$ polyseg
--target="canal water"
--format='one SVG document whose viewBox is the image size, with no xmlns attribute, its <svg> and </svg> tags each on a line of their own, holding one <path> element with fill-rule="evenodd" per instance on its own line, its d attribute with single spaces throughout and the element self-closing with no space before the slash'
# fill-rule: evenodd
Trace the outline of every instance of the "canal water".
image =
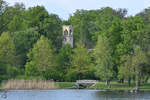
<svg viewBox="0 0 150 100">
<path fill-rule="evenodd" d="M 120 91 L 109 91 L 91 90 L 75 90 L 67 89 L 69 90 L 63 89 L 65 90 L 16 90 L 4 91 L 0 91 L 0 100 L 150 100 L 150 92 L 136 92 Z"/>
</svg>

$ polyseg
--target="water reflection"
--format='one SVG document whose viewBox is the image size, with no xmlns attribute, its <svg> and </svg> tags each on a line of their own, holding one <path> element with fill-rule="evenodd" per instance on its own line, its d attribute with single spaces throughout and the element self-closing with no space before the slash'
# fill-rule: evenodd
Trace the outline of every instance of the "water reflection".
<svg viewBox="0 0 150 100">
<path fill-rule="evenodd" d="M 0 100 L 150 100 L 150 92 L 136 92 L 138 93 L 133 92 L 133 93 L 126 91 L 127 92 L 119 91 L 106 91 L 90 90 L 13 90 L 11 91 L 6 91 L 8 92 L 2 91 L 0 91 Z M 5 93 L 7 96 L 8 97 L 4 98 L 1 96 Z"/>
<path fill-rule="evenodd" d="M 1 91 L 0 99 L 1 98 L 6 99 L 7 97 L 7 91 Z"/>
<path fill-rule="evenodd" d="M 150 92 L 137 92 L 123 91 L 102 91 L 104 92 L 100 91 L 96 91 L 98 92 L 95 92 L 95 96 L 98 98 L 105 98 L 107 100 L 121 100 L 119 99 L 124 100 L 150 100 Z"/>
</svg>

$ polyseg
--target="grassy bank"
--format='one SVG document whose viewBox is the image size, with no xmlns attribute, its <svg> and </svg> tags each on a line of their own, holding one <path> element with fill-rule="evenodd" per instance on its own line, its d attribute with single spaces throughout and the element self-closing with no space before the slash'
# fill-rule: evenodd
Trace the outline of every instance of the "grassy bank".
<svg viewBox="0 0 150 100">
<path fill-rule="evenodd" d="M 135 84 L 131 84 L 131 86 L 127 86 L 129 85 L 126 83 L 122 84 L 115 82 L 111 82 L 110 86 L 109 87 L 105 85 L 105 82 L 101 82 L 97 84 L 90 89 L 95 89 L 106 90 L 104 89 L 109 90 L 131 90 L 135 89 Z M 150 91 L 150 83 L 146 83 L 148 84 L 143 84 L 140 86 L 140 90 L 146 90 Z"/>
<path fill-rule="evenodd" d="M 91 89 L 106 90 L 131 90 L 135 89 L 135 84 L 131 84 L 131 86 L 127 86 L 129 85 L 127 83 L 121 84 L 117 82 L 111 82 L 111 85 L 109 87 L 105 85 L 105 82 L 102 82 L 98 83 L 94 86 L 86 89 Z M 57 82 L 55 83 L 58 88 L 61 89 L 67 89 L 72 87 L 75 83 L 76 82 Z M 150 91 L 150 83 L 146 83 L 148 84 L 143 84 L 140 86 L 140 90 L 146 91 Z"/>
<path fill-rule="evenodd" d="M 57 87 L 60 89 L 66 89 L 71 87 L 76 83 L 74 82 L 56 82 Z"/>
<path fill-rule="evenodd" d="M 58 82 L 52 83 L 51 82 L 49 83 L 45 82 L 41 81 L 43 82 L 38 82 L 38 84 L 32 81 L 30 84 L 30 88 L 29 87 L 25 89 L 28 89 L 68 89 L 72 87 L 75 83 L 76 82 Z M 121 84 L 117 82 L 111 82 L 111 83 L 109 87 L 105 85 L 105 82 L 102 82 L 98 83 L 94 86 L 86 89 L 91 89 L 106 90 L 131 90 L 135 89 L 135 84 L 133 84 L 129 87 L 127 83 Z M 142 84 L 140 87 L 140 90 L 145 91 L 150 91 L 150 82 L 146 84 Z M 22 82 L 17 82 L 18 84 L 18 86 L 20 86 L 25 88 L 24 85 L 22 86 L 21 85 L 20 83 Z M 4 88 L 4 86 L 3 88 L 1 82 L 0 84 L 0 89 Z M 37 84 L 37 85 L 35 88 L 35 84 Z M 27 86 L 26 84 L 25 86 Z"/>
</svg>

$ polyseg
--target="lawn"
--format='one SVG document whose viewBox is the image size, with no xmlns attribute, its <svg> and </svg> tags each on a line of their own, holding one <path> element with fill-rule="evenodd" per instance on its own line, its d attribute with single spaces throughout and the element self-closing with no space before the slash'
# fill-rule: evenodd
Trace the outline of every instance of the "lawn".
<svg viewBox="0 0 150 100">
<path fill-rule="evenodd" d="M 101 83 L 97 83 L 96 85 L 91 88 L 92 89 L 103 89 L 116 90 L 130 90 L 135 89 L 135 85 L 133 84 L 129 87 L 127 83 L 121 84 L 117 82 L 111 82 L 110 86 L 109 87 L 105 85 L 105 82 L 99 82 Z M 140 86 L 140 90 L 150 90 L 150 83 L 146 83 L 148 84 L 143 84 Z"/>
<path fill-rule="evenodd" d="M 61 89 L 65 89 L 70 88 L 76 83 L 74 82 L 56 82 L 56 86 Z"/>
<path fill-rule="evenodd" d="M 140 89 L 143 90 L 150 90 L 150 83 L 146 83 L 146 84 L 141 85 Z"/>
<path fill-rule="evenodd" d="M 101 83 L 97 83 L 94 87 L 91 88 L 96 89 L 108 89 L 112 90 L 110 89 L 119 90 L 127 90 L 134 89 L 134 86 L 133 85 L 129 87 L 128 84 L 122 84 L 115 82 L 111 82 L 109 87 L 105 85 L 105 82 L 99 82 Z"/>
<path fill-rule="evenodd" d="M 92 89 L 107 90 L 130 90 L 135 89 L 135 84 L 131 84 L 130 88 L 127 83 L 121 84 L 117 82 L 113 81 L 114 82 L 111 82 L 109 87 L 105 85 L 105 82 L 101 82 L 96 84 L 95 86 L 89 88 L 87 89 Z M 56 82 L 56 87 L 60 89 L 67 89 L 72 87 L 75 83 L 76 82 Z M 148 84 L 143 84 L 140 86 L 140 90 L 150 90 L 150 83 L 146 83 Z"/>
</svg>

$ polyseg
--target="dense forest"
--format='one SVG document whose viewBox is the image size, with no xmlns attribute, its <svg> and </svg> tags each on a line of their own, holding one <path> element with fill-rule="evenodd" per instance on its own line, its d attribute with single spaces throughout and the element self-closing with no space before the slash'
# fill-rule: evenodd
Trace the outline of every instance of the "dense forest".
<svg viewBox="0 0 150 100">
<path fill-rule="evenodd" d="M 0 80 L 5 80 L 13 78 L 28 78 L 26 79 L 34 78 L 53 79 L 59 81 L 74 81 L 78 79 L 96 79 L 104 81 L 109 85 L 110 81 L 115 80 L 122 82 L 127 81 L 130 86 L 132 81 L 136 82 L 137 88 L 141 82 L 147 82 L 149 78 L 150 74 L 150 8 L 145 9 L 134 16 L 127 16 L 127 9 L 114 9 L 107 7 L 95 10 L 77 10 L 74 14 L 70 16 L 68 20 L 62 20 L 58 15 L 54 14 L 49 14 L 46 9 L 42 6 L 37 6 L 26 9 L 24 5 L 17 3 L 13 6 L 9 6 L 4 0 L 0 0 Z M 62 25 L 72 25 L 74 30 L 74 49 L 69 45 L 62 45 Z"/>
</svg>

